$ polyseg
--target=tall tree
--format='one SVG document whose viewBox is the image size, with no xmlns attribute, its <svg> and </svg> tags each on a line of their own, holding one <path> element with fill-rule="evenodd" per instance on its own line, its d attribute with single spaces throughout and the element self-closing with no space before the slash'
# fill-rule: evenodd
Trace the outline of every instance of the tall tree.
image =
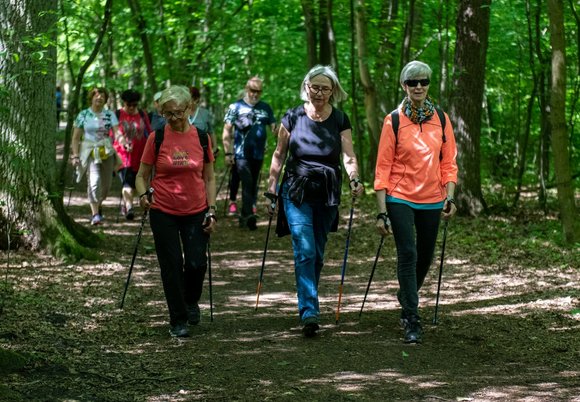
<svg viewBox="0 0 580 402">
<path fill-rule="evenodd" d="M 552 140 L 554 155 L 554 163 L 560 214 L 565 240 L 571 244 L 580 240 L 580 222 L 577 209 L 575 205 L 574 190 L 572 182 L 568 144 L 569 139 L 567 135 L 565 110 L 566 104 L 566 53 L 563 17 L 563 0 L 547 0 L 549 20 L 550 40 L 552 48 L 551 108 Z"/>
<path fill-rule="evenodd" d="M 150 44 L 149 36 L 147 33 L 147 26 L 141 8 L 139 0 L 127 0 L 137 27 L 143 48 L 143 53 L 146 69 L 148 81 L 148 90 L 150 87 L 150 92 L 154 94 L 157 90 L 157 85 L 154 68 L 153 55 Z"/>
<path fill-rule="evenodd" d="M 306 48 L 308 68 L 310 68 L 317 64 L 318 59 L 317 54 L 315 22 L 314 8 L 312 2 L 309 0 L 301 0 L 302 7 L 304 19 L 305 32 L 306 38 Z"/>
<path fill-rule="evenodd" d="M 0 70 L 0 120 L 0 168 L 2 172 L 0 186 L 0 238 L 5 239 L 12 234 L 18 233 L 18 244 L 35 249 L 48 248 L 57 253 L 71 248 L 71 235 L 76 233 L 75 226 L 63 210 L 62 193 L 58 192 L 56 176 L 56 151 L 54 132 L 56 124 L 55 88 L 56 80 L 56 32 L 57 0 L 2 0 L 0 6 Z"/>
<path fill-rule="evenodd" d="M 451 98 L 450 117 L 454 124 L 455 135 L 457 139 L 459 173 L 458 182 L 458 208 L 464 213 L 476 216 L 486 207 L 481 188 L 480 149 L 482 106 L 485 76 L 486 57 L 488 42 L 491 0 L 460 0 L 456 25 L 457 36 L 456 43 L 454 82 L 453 94 Z"/>
<path fill-rule="evenodd" d="M 367 166 L 372 170 L 375 165 L 378 146 L 378 141 L 381 129 L 380 123 L 380 119 L 377 112 L 378 110 L 376 88 L 371 76 L 368 60 L 368 54 L 366 45 L 367 41 L 367 26 L 365 14 L 365 4 L 364 0 L 356 0 L 355 12 L 356 44 L 357 44 L 360 78 L 364 91 L 364 101 L 370 140 L 370 149 Z"/>
</svg>

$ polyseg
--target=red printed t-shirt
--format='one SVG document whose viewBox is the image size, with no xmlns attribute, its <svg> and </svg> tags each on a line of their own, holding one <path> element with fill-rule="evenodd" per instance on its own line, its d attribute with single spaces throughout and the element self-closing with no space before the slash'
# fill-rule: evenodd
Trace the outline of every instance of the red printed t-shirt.
<svg viewBox="0 0 580 402">
<path fill-rule="evenodd" d="M 172 130 L 170 126 L 166 124 L 164 139 L 156 158 L 155 154 L 155 132 L 148 137 L 141 162 L 151 165 L 155 164 L 155 175 L 151 184 L 154 190 L 152 208 L 170 214 L 183 216 L 199 213 L 208 207 L 205 185 L 203 178 L 204 158 L 203 151 L 196 128 L 192 125 L 187 132 L 177 132 Z M 211 163 L 214 159 L 210 142 L 208 140 L 208 152 Z"/>
<path fill-rule="evenodd" d="M 122 159 L 124 167 L 129 167 L 136 172 L 138 171 L 147 136 L 151 131 L 149 120 L 145 112 L 142 117 L 140 113 L 128 114 L 124 109 L 119 109 L 119 132 L 125 137 L 125 141 L 132 145 L 132 151 L 128 152 L 118 141 L 114 140 L 114 147 Z"/>
</svg>

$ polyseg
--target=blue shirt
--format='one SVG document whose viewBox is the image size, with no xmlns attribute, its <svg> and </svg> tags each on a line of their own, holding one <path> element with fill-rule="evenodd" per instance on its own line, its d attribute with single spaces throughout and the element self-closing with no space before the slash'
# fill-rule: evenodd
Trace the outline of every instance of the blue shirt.
<svg viewBox="0 0 580 402">
<path fill-rule="evenodd" d="M 224 119 L 225 122 L 234 125 L 234 155 L 236 159 L 245 159 L 250 158 L 262 160 L 264 157 L 267 135 L 267 127 L 276 122 L 273 112 L 270 106 L 261 100 L 254 106 L 248 104 L 242 99 L 241 99 L 230 105 Z"/>
</svg>

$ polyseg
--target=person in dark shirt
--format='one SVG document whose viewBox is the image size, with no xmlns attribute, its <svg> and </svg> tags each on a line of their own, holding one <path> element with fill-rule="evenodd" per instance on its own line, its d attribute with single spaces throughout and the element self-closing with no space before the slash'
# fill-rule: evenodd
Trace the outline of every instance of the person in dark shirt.
<svg viewBox="0 0 580 402">
<path fill-rule="evenodd" d="M 319 328 L 320 313 L 318 295 L 318 284 L 324 261 L 324 255 L 328 232 L 337 231 L 342 178 L 341 157 L 350 181 L 351 197 L 359 197 L 365 189 L 359 179 L 357 159 L 353 149 L 351 125 L 347 115 L 331 104 L 345 100 L 347 96 L 331 66 L 318 66 L 312 67 L 302 82 L 300 96 L 305 103 L 287 111 L 281 122 L 277 146 L 272 159 L 266 196 L 272 201 L 281 196 L 282 206 L 278 212 L 278 222 L 286 221 L 292 239 L 299 313 L 304 335 L 311 338 Z M 285 169 L 279 189 L 277 185 L 284 163 Z M 285 225 L 277 224 L 278 236 L 285 235 L 279 229 Z M 275 212 L 269 207 L 270 215 Z"/>
</svg>

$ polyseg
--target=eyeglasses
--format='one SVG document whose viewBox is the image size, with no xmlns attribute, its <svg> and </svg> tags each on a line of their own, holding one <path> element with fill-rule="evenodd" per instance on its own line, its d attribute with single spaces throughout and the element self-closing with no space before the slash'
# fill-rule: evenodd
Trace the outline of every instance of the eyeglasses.
<svg viewBox="0 0 580 402">
<path fill-rule="evenodd" d="M 419 83 L 423 87 L 428 86 L 430 83 L 430 79 L 410 79 L 404 81 L 404 84 L 410 87 L 417 87 Z"/>
<path fill-rule="evenodd" d="M 176 119 L 180 119 L 184 117 L 185 111 L 188 109 L 186 108 L 184 109 L 179 111 L 173 112 L 163 111 L 162 114 L 166 119 L 171 119 L 175 118 Z"/>
<path fill-rule="evenodd" d="M 333 89 L 333 88 L 326 87 L 310 86 L 308 83 L 307 86 L 309 89 L 311 93 L 316 94 L 321 93 L 324 95 L 328 95 L 332 93 Z"/>
<path fill-rule="evenodd" d="M 261 94 L 262 92 L 262 90 L 260 89 L 254 89 L 250 88 L 247 90 L 253 94 Z"/>
</svg>

